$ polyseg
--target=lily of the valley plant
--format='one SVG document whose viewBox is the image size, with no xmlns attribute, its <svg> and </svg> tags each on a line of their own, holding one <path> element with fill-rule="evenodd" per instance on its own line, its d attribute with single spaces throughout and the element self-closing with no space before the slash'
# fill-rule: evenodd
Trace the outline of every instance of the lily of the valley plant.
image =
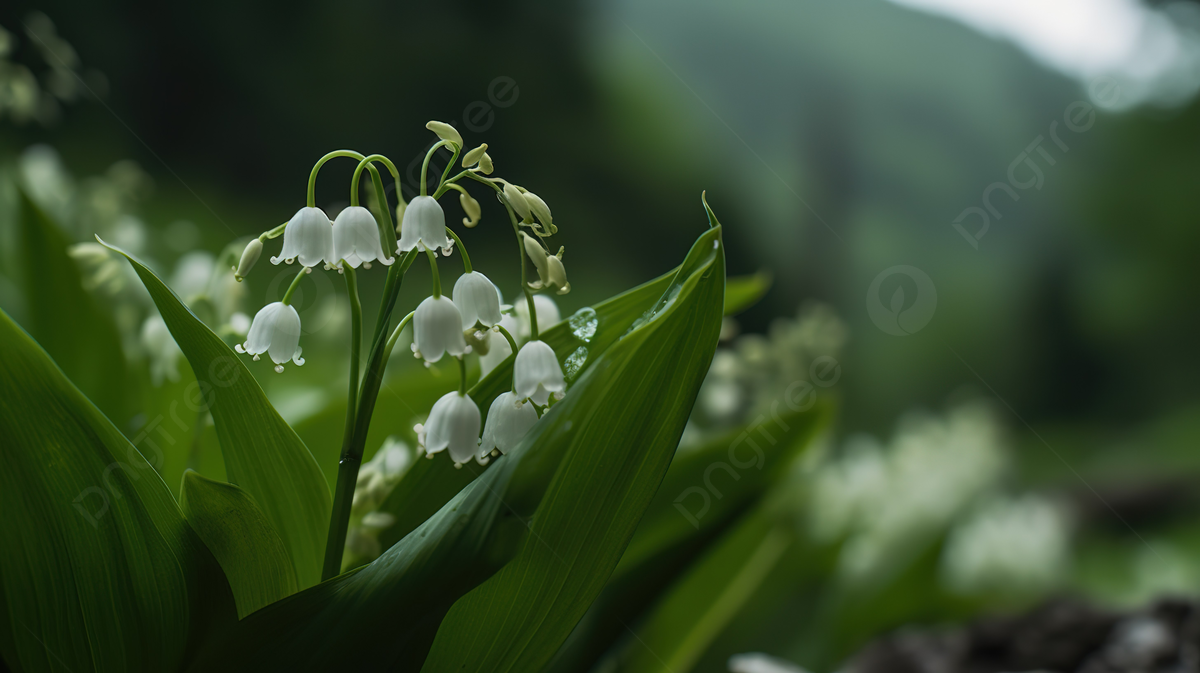
<svg viewBox="0 0 1200 673">
<path fill-rule="evenodd" d="M 249 274 L 267 242 L 282 235 L 282 250 L 269 262 L 301 266 L 281 300 L 267 304 L 254 316 L 246 341 L 235 349 L 258 360 L 265 352 L 275 364 L 275 372 L 283 373 L 286 362 L 303 366 L 300 317 L 290 302 L 303 277 L 315 270 L 343 274 L 350 297 L 352 333 L 350 352 L 349 405 L 323 573 L 325 580 L 339 573 L 353 494 L 364 452 L 365 432 L 355 432 L 369 424 L 379 383 L 396 341 L 411 322 L 413 355 L 428 366 L 448 356 L 458 361 L 460 387 L 442 396 L 430 409 L 426 423 L 415 425 L 419 447 L 430 460 L 445 450 L 457 468 L 473 458 L 481 465 L 516 446 L 554 400 L 561 400 L 567 391 L 562 368 L 552 348 L 538 339 L 537 292 L 569 293 L 561 248 L 551 255 L 546 241 L 558 230 L 546 201 L 527 189 L 493 175 L 494 165 L 485 144 L 462 154 L 461 173 L 448 175 L 463 149 L 462 136 L 450 125 L 432 120 L 426 126 L 441 138 L 428 151 L 422 165 L 419 195 L 397 208 L 401 223 L 395 227 L 385 206 L 382 221 L 358 203 L 364 169 L 378 186 L 381 178 L 375 163 L 385 167 L 396 181 L 396 194 L 401 194 L 398 170 L 386 156 L 343 150 L 328 153 L 315 164 L 308 182 L 307 203 L 285 223 L 249 241 L 234 272 L 239 281 Z M 505 208 L 515 239 L 529 333 L 522 346 L 504 322 L 515 309 L 501 304 L 501 292 L 486 275 L 474 269 L 462 238 L 449 226 L 439 198 L 456 191 L 465 214 L 462 225 L 472 229 L 481 221 L 481 208 L 463 184 L 476 182 L 493 191 Z M 431 267 L 431 293 L 387 335 L 381 329 L 373 336 L 372 353 L 382 348 L 382 358 L 371 358 L 365 376 L 359 376 L 362 321 L 356 274 L 377 262 L 388 268 L 385 283 L 390 287 L 400 282 L 418 256 L 426 256 Z M 485 417 L 468 393 L 465 357 L 477 343 L 485 351 L 502 337 L 509 353 L 516 352 L 511 392 L 498 396 Z M 332 220 L 315 203 L 315 184 L 320 169 L 328 160 L 343 157 L 358 161 L 350 186 L 350 204 Z M 445 293 L 440 279 L 439 256 L 451 258 L 456 248 L 464 270 L 450 293 Z M 427 171 L 432 156 L 443 147 L 454 155 L 432 194 L 428 193 Z M 387 326 L 395 296 L 386 290 L 378 324 Z M 539 278 L 528 281 L 526 256 L 532 261 Z"/>
</svg>

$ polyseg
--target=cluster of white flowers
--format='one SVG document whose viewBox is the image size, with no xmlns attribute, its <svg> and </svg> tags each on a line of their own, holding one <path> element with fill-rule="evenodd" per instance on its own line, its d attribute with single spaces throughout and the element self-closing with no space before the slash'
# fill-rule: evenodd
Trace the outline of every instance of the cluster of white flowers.
<svg viewBox="0 0 1200 673">
<path fill-rule="evenodd" d="M 381 550 L 377 535 L 395 522 L 394 515 L 377 510 L 411 466 L 414 457 L 408 445 L 398 438 L 389 436 L 371 460 L 363 464 L 358 474 L 351 508 L 352 524 L 348 529 L 347 548 L 356 555 L 369 560 L 379 557 Z"/>
<path fill-rule="evenodd" d="M 812 533 L 817 539 L 828 541 L 844 540 L 839 559 L 839 571 L 846 577 L 862 577 L 873 573 L 911 552 L 917 545 L 945 527 L 970 504 L 995 487 L 1007 463 L 998 426 L 989 407 L 971 403 L 952 410 L 945 419 L 913 415 L 902 420 L 898 432 L 886 449 L 869 437 L 852 438 L 843 454 L 817 467 L 811 478 L 810 502 L 807 507 Z"/>
<path fill-rule="evenodd" d="M 200 236 L 194 223 L 175 221 L 161 230 L 146 225 L 138 215 L 143 200 L 153 191 L 153 181 L 136 163 L 126 160 L 116 162 L 101 174 L 79 178 L 70 173 L 52 146 L 34 145 L 20 153 L 14 172 L 8 175 L 70 240 L 83 240 L 70 245 L 67 251 L 78 268 L 82 287 L 104 303 L 119 332 L 125 357 L 131 362 L 146 361 L 153 385 L 179 380 L 178 358 L 183 357 L 147 292 L 129 264 L 92 238 L 96 233 L 124 249 L 144 257 L 152 251 L 185 252 L 171 266 L 161 259 L 149 260 L 152 267 L 172 270 L 164 279 L 202 321 L 223 337 L 245 337 L 251 321 L 242 310 L 245 291 L 229 274 L 219 273 L 241 249 L 232 245 L 216 257 L 205 251 L 190 250 Z M 17 254 L 21 248 L 14 225 L 19 204 L 15 189 L 0 180 L 0 255 L 5 263 L 0 268 L 21 268 L 6 256 Z M 3 296 L 0 300 L 13 310 L 21 311 L 19 298 Z M 0 293 L 6 285 L 0 277 Z"/>
<path fill-rule="evenodd" d="M 396 329 L 396 334 L 412 319 L 412 354 L 429 365 L 448 355 L 459 360 L 478 349 L 485 375 L 516 349 L 512 391 L 499 396 L 491 406 L 480 438 L 482 419 L 477 403 L 466 393 L 465 366 L 460 390 L 447 393 L 435 403 L 425 423 L 416 426 L 420 449 L 428 456 L 447 450 L 457 467 L 473 457 L 481 463 L 516 446 L 541 415 L 538 411 L 564 395 L 566 387 L 562 368 L 551 346 L 536 338 L 546 298 L 532 293 L 550 290 L 562 295 L 571 289 L 562 263 L 563 249 L 551 256 L 544 240 L 557 231 L 547 203 L 535 194 L 501 178 L 490 178 L 494 168 L 485 143 L 463 155 L 463 173 L 448 180 L 444 174 L 434 195 L 426 195 L 425 173 L 431 153 L 444 146 L 457 156 L 463 149 L 462 137 L 452 126 L 434 120 L 426 126 L 442 139 L 432 147 L 422 170 L 421 194 L 398 206 L 398 240 L 365 208 L 357 205 L 357 181 L 363 167 L 377 157 L 391 166 L 380 154 L 366 157 L 348 151 L 327 154 L 359 158 L 351 204 L 331 220 L 314 202 L 310 179 L 308 205 L 298 210 L 287 223 L 250 240 L 233 272 L 238 281 L 248 274 L 263 252 L 263 242 L 282 234 L 282 250 L 269 260 L 275 265 L 299 263 L 301 271 L 282 299 L 264 306 L 254 317 L 245 340 L 235 348 L 257 360 L 266 353 L 281 373 L 285 362 L 303 365 L 300 316 L 288 301 L 301 278 L 318 267 L 353 275 L 352 269 L 370 269 L 373 261 L 391 267 L 397 254 L 429 256 L 433 290 Z M 473 269 L 459 237 L 446 224 L 446 217 L 437 197 L 458 190 L 466 227 L 475 227 L 482 217 L 479 205 L 456 180 L 465 177 L 489 185 L 509 212 L 522 254 L 523 302 L 518 301 L 515 317 L 512 308 L 503 306 L 500 291 L 487 276 Z M 449 257 L 457 246 L 465 268 L 449 295 L 442 294 L 436 252 Z M 539 279 L 525 283 L 525 257 L 533 263 Z M 519 348 L 511 329 L 520 326 L 524 334 Z M 529 317 L 527 305 L 535 304 L 535 316 Z M 550 300 L 554 320 L 558 320 L 557 309 Z M 524 303 L 524 320 L 517 319 Z"/>
<path fill-rule="evenodd" d="M 983 504 L 969 516 L 951 529 L 941 558 L 942 572 L 946 584 L 962 594 L 975 594 L 994 592 L 1028 594 L 1043 591 L 1054 586 L 1065 574 L 1069 559 L 1069 525 L 1067 512 L 1061 504 L 1036 495 L 1028 494 L 1015 498 L 997 498 Z"/>
<path fill-rule="evenodd" d="M 846 337 L 846 327 L 829 306 L 821 304 L 804 304 L 795 318 L 778 318 L 771 325 L 767 334 L 746 334 L 733 339 L 731 345 L 717 349 L 680 445 L 684 450 L 769 411 L 790 385 L 797 381 L 810 381 L 813 377 L 812 366 L 817 357 L 837 358 Z M 730 318 L 723 332 L 736 332 Z"/>
</svg>

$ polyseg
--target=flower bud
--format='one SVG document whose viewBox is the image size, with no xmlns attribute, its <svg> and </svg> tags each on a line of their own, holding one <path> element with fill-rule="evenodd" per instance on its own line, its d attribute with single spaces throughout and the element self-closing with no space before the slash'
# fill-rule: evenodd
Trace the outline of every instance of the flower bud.
<svg viewBox="0 0 1200 673">
<path fill-rule="evenodd" d="M 481 220 L 481 207 L 478 201 L 468 194 L 464 192 L 459 195 L 460 204 L 467 217 L 463 218 L 463 223 L 466 227 L 471 228 L 475 227 Z"/>
<path fill-rule="evenodd" d="M 526 199 L 533 213 L 539 221 L 547 225 L 552 225 L 553 222 L 550 210 L 545 202 L 535 194 L 526 190 L 523 195 Z"/>
<path fill-rule="evenodd" d="M 442 139 L 455 144 L 458 148 L 462 148 L 463 142 L 460 134 L 455 128 L 443 122 L 435 121 L 429 121 L 426 125 L 427 129 L 432 131 Z"/>
<path fill-rule="evenodd" d="M 263 244 L 258 238 L 254 238 L 248 243 L 241 256 L 238 266 L 234 269 L 235 273 L 235 279 L 239 282 L 243 280 L 248 274 L 260 257 L 263 250 Z"/>
<path fill-rule="evenodd" d="M 479 146 L 465 153 L 462 162 L 462 167 L 467 168 L 471 167 L 480 162 L 481 158 L 485 155 L 488 146 L 485 142 Z"/>
<path fill-rule="evenodd" d="M 490 175 L 494 170 L 494 166 L 491 158 L 485 151 L 480 158 L 478 164 L 479 171 L 486 175 Z"/>
<path fill-rule="evenodd" d="M 540 282 L 530 284 L 535 286 L 535 289 L 539 289 L 548 282 L 549 278 L 548 255 L 542 246 L 539 241 L 521 232 L 521 239 L 523 243 L 527 254 L 536 267 L 539 276 Z"/>
<path fill-rule="evenodd" d="M 505 197 L 509 204 L 523 220 L 529 221 L 531 212 L 529 204 L 524 195 L 518 186 L 509 183 L 504 186 L 503 192 Z"/>
<path fill-rule="evenodd" d="M 547 278 L 543 281 L 543 285 L 548 288 L 553 289 L 560 295 L 567 294 L 570 290 L 570 284 L 566 278 L 565 268 L 559 256 L 547 256 Z"/>
</svg>

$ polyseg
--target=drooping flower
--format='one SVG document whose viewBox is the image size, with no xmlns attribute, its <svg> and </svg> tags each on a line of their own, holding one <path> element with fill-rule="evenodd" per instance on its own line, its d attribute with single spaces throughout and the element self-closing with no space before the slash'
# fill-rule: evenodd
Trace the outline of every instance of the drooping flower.
<svg viewBox="0 0 1200 673">
<path fill-rule="evenodd" d="M 551 255 L 546 258 L 547 273 L 547 277 L 542 280 L 543 287 L 555 290 L 556 294 L 567 294 L 570 290 L 570 284 L 566 278 L 566 273 L 560 256 L 555 255 Z"/>
<path fill-rule="evenodd" d="M 253 319 L 245 342 L 235 347 L 238 352 L 250 353 L 256 361 L 263 352 L 268 353 L 272 361 L 276 363 L 275 371 L 282 373 L 284 363 L 291 359 L 298 366 L 304 364 L 299 343 L 301 324 L 299 316 L 295 308 L 281 302 L 273 302 L 260 309 Z"/>
<path fill-rule="evenodd" d="M 453 301 L 461 313 L 462 319 L 462 326 L 464 330 L 475 327 L 477 323 L 489 327 L 501 322 L 500 299 L 495 286 L 487 277 L 475 271 L 461 275 L 456 282 L 453 289 Z"/>
<path fill-rule="evenodd" d="M 538 417 L 533 405 L 527 403 L 513 392 L 505 392 L 495 399 L 489 409 L 477 458 L 482 460 L 494 449 L 498 449 L 502 454 L 506 454 L 517 445 L 537 421 Z"/>
<path fill-rule="evenodd" d="M 564 377 L 561 367 L 553 350 L 548 344 L 539 340 L 527 342 L 518 352 L 514 365 L 514 389 L 521 399 L 529 399 L 540 406 L 546 405 L 552 392 L 560 399 L 566 388 Z"/>
<path fill-rule="evenodd" d="M 465 353 L 467 349 L 463 333 L 462 318 L 458 308 L 450 298 L 443 295 L 436 298 L 431 296 L 422 301 L 416 310 L 413 320 L 413 351 L 427 362 L 438 362 L 445 352 L 457 357 Z"/>
<path fill-rule="evenodd" d="M 357 268 L 361 264 L 369 268 L 369 263 L 378 260 L 386 266 L 395 262 L 394 257 L 386 257 L 381 244 L 379 228 L 373 215 L 367 209 L 360 206 L 349 206 L 341 211 L 335 219 L 333 225 L 334 259 L 337 263 L 343 260 L 353 268 Z"/>
<path fill-rule="evenodd" d="M 469 168 L 478 164 L 488 148 L 487 143 L 483 143 L 477 147 L 467 152 L 463 155 L 462 164 L 462 168 Z"/>
<path fill-rule="evenodd" d="M 475 403 L 469 395 L 455 391 L 445 394 L 435 403 L 425 424 L 418 427 L 418 437 L 427 454 L 432 454 L 448 449 L 452 460 L 457 464 L 465 463 L 475 456 L 478 450 L 479 434 L 481 422 L 480 411 Z"/>
<path fill-rule="evenodd" d="M 422 250 L 442 248 L 445 252 L 451 249 L 452 243 L 446 233 L 444 210 L 431 196 L 417 196 L 406 206 L 402 220 L 399 250 L 406 252 L 415 248 Z"/>
<path fill-rule="evenodd" d="M 531 221 L 530 217 L 531 213 L 530 206 L 524 195 L 518 186 L 510 183 L 504 186 L 503 193 L 505 199 L 522 220 L 527 221 Z"/>
<path fill-rule="evenodd" d="M 333 227 L 328 217 L 321 209 L 314 207 L 305 207 L 300 209 L 288 222 L 284 230 L 282 251 L 279 256 L 270 258 L 273 264 L 278 264 L 282 261 L 289 263 L 298 260 L 303 267 L 314 267 L 324 263 L 335 264 L 337 260 L 333 255 Z"/>
<path fill-rule="evenodd" d="M 481 377 L 486 376 L 502 362 L 512 354 L 512 348 L 503 335 L 489 331 L 486 335 L 488 346 L 488 353 L 481 353 L 480 357 Z M 515 317 L 504 314 L 499 324 L 507 330 L 516 338 L 520 330 L 518 321 Z"/>
</svg>

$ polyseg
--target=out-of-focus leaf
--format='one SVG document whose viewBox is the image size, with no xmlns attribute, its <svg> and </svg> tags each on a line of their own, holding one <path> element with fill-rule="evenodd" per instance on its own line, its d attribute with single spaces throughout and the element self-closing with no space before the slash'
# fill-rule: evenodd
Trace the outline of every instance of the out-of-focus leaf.
<svg viewBox="0 0 1200 673">
<path fill-rule="evenodd" d="M 793 410 L 787 407 L 781 390 L 781 399 L 776 409 L 783 409 L 783 413 L 772 413 L 773 418 L 760 417 L 756 422 L 677 455 L 614 575 L 619 576 L 663 552 L 672 549 L 703 530 L 720 527 L 758 498 L 788 469 L 794 459 L 809 446 L 813 437 L 830 417 L 832 402 L 822 398 L 809 408 Z"/>
<path fill-rule="evenodd" d="M 569 396 L 550 412 L 568 423 L 577 436 L 555 467 L 553 482 L 540 505 L 520 554 L 496 575 L 455 604 L 439 631 L 424 671 L 536 671 L 545 666 L 605 585 L 665 474 L 716 347 L 721 320 L 725 278 L 719 226 L 710 212 L 713 228 L 700 237 L 664 295 L 579 381 L 588 385 L 587 396 Z"/>
<path fill-rule="evenodd" d="M 4 313 L 0 312 L 0 476 L 0 590 L 5 604 L 0 616 L 0 655 L 17 671 L 177 671 L 200 641 L 212 630 L 236 619 L 231 592 L 213 557 L 187 524 L 167 488 L 149 463 L 58 369 L 43 350 Z"/>
<path fill-rule="evenodd" d="M 176 342 L 190 363 L 215 424 L 228 477 L 253 497 L 286 546 L 300 587 L 310 586 L 319 581 L 327 528 L 331 509 L 331 498 L 325 479 L 308 449 L 269 402 L 257 382 L 232 350 L 193 314 L 161 280 L 141 262 L 118 248 L 108 246 L 128 259 L 151 295 Z"/>
<path fill-rule="evenodd" d="M 98 307 L 95 300 L 83 287 L 78 265 L 68 255 L 69 239 L 41 208 L 30 199 L 23 189 L 18 188 L 18 211 L 23 276 L 22 283 L 25 296 L 27 330 L 46 351 L 73 383 L 123 430 L 134 412 L 131 381 L 118 331 L 110 316 Z"/>
<path fill-rule="evenodd" d="M 190 524 L 216 558 L 230 583 L 240 618 L 298 591 L 295 572 L 282 541 L 250 495 L 235 485 L 211 480 L 188 470 L 182 480 L 180 506 Z"/>
<path fill-rule="evenodd" d="M 756 304 L 771 287 L 773 280 L 772 275 L 764 270 L 748 276 L 732 277 L 728 279 L 724 304 L 724 316 L 732 316 L 738 314 Z"/>
<path fill-rule="evenodd" d="M 777 412 L 693 448 L 678 451 L 659 489 L 638 526 L 634 536 L 604 590 L 555 657 L 551 671 L 573 671 L 591 664 L 619 638 L 627 636 L 627 629 L 692 562 L 742 514 L 753 507 L 770 488 L 784 477 L 797 457 L 807 449 L 831 415 L 832 401 L 819 397 L 811 407 L 792 409 L 784 395 Z"/>
<path fill-rule="evenodd" d="M 486 638 L 506 623 L 512 630 L 501 635 L 527 642 L 542 621 L 532 613 L 553 612 L 558 623 L 540 658 L 547 658 L 609 574 L 665 470 L 716 344 L 723 284 L 723 254 L 713 246 L 721 231 L 713 228 L 699 240 L 661 302 L 639 326 L 626 334 L 543 416 L 520 445 L 456 495 L 435 514 L 373 562 L 269 606 L 245 618 L 223 642 L 215 643 L 198 661 L 194 670 L 212 669 L 414 670 L 420 666 L 442 619 L 456 601 L 514 557 L 524 569 L 496 587 L 518 598 L 474 613 Z M 482 641 L 463 640 L 455 649 L 473 657 L 487 653 Z M 565 592 L 544 592 L 519 584 L 525 575 Z M 503 607 L 519 608 L 526 616 L 506 619 L 494 612 Z M 459 670 L 459 665 L 430 664 L 432 670 Z M 570 595 L 569 606 L 543 599 Z M 570 570 L 558 565 L 565 558 L 576 559 Z M 555 544 L 556 554 L 545 553 L 545 543 Z M 483 671 L 500 669 L 484 661 Z M 520 662 L 516 670 L 537 670 Z"/>
<path fill-rule="evenodd" d="M 738 612 L 798 536 L 793 526 L 782 524 L 764 508 L 759 508 L 743 519 L 679 580 L 635 630 L 636 637 L 628 646 L 617 670 L 627 673 L 670 671 L 684 673 L 691 670 L 713 639 Z"/>
</svg>

